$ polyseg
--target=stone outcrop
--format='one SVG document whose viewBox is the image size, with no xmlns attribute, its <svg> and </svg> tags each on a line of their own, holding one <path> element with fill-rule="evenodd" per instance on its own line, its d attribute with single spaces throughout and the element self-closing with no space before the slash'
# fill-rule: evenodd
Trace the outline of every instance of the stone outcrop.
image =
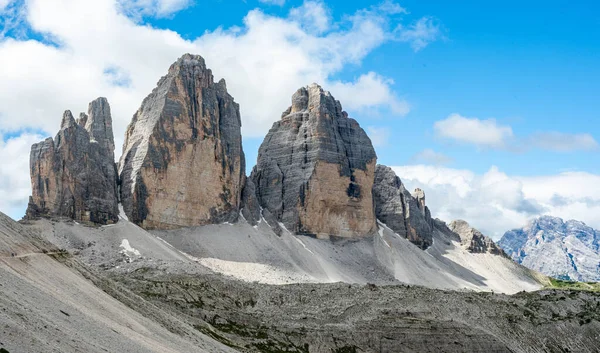
<svg viewBox="0 0 600 353">
<path fill-rule="evenodd" d="M 121 201 L 128 218 L 137 224 L 149 229 L 166 229 L 231 221 L 235 221 L 239 215 L 241 194 L 245 177 L 245 162 L 242 146 L 240 113 L 238 105 L 227 91 L 225 80 L 214 83 L 212 71 L 207 68 L 204 60 L 201 56 L 186 54 L 170 67 L 167 75 L 161 78 L 156 88 L 146 97 L 127 128 L 123 153 L 119 166 Z"/>
<path fill-rule="evenodd" d="M 502 255 L 500 256 L 508 257 L 500 247 L 490 238 L 484 235 L 476 229 L 471 227 L 465 220 L 454 220 L 449 225 L 449 229 L 460 236 L 461 245 L 471 253 L 489 253 L 495 255 Z"/>
<path fill-rule="evenodd" d="M 60 130 L 54 139 L 49 138 L 32 146 L 30 157 L 30 170 L 32 186 L 32 193 L 26 215 L 30 219 L 42 216 L 51 217 L 67 217 L 75 220 L 105 224 L 118 222 L 117 175 L 114 160 L 114 142 L 110 109 L 106 98 L 98 98 L 89 104 L 88 115 L 82 113 L 76 122 L 69 110 L 64 112 Z"/>
<path fill-rule="evenodd" d="M 408 192 L 400 179 L 391 168 L 383 165 L 377 165 L 375 173 L 375 180 L 373 190 L 373 194 L 375 205 L 375 212 L 378 219 L 395 232 L 420 247 L 424 249 L 428 247 L 432 244 L 434 225 L 429 209 L 425 203 L 425 193 L 420 189 L 416 189 L 412 195 Z"/>
<path fill-rule="evenodd" d="M 316 84 L 299 89 L 292 97 L 292 105 L 282 115 L 282 119 L 274 123 L 259 150 L 258 160 L 251 177 L 256 186 L 258 200 L 263 209 L 269 212 L 290 231 L 301 234 L 311 234 L 322 238 L 331 235 L 345 237 L 357 237 L 373 234 L 376 229 L 372 192 L 376 161 L 376 154 L 368 136 L 354 119 L 349 118 L 339 102 L 329 93 Z"/>
</svg>

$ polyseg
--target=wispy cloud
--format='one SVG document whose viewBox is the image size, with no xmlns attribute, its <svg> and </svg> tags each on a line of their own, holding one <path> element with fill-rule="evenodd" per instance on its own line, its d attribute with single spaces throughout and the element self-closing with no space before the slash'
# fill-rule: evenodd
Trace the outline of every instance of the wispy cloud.
<svg viewBox="0 0 600 353">
<path fill-rule="evenodd" d="M 410 164 L 424 164 L 443 165 L 451 163 L 454 159 L 442 153 L 437 152 L 432 149 L 424 149 L 423 151 L 419 152 L 410 158 Z"/>
<path fill-rule="evenodd" d="M 531 146 L 546 150 L 560 152 L 583 151 L 588 151 L 597 150 L 600 146 L 593 136 L 588 133 L 575 134 L 556 132 L 540 132 L 532 134 L 527 140 L 526 143 Z"/>
<path fill-rule="evenodd" d="M 367 129 L 367 133 L 370 138 L 372 143 L 374 147 L 384 147 L 388 145 L 389 140 L 390 136 L 390 132 L 389 128 L 384 127 L 380 127 L 368 126 Z"/>
<path fill-rule="evenodd" d="M 423 49 L 431 43 L 437 40 L 441 37 L 441 32 L 440 25 L 431 17 L 423 17 L 407 27 L 399 26 L 396 31 L 397 31 L 398 40 L 409 43 L 415 52 L 419 51 Z"/>
<path fill-rule="evenodd" d="M 285 4 L 286 0 L 258 0 L 262 3 L 273 5 L 282 6 Z"/>
</svg>

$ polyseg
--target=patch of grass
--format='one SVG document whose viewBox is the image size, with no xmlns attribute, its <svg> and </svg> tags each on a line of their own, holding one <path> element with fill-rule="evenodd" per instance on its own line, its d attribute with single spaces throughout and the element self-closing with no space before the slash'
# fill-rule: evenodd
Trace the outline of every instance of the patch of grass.
<svg viewBox="0 0 600 353">
<path fill-rule="evenodd" d="M 596 282 L 580 282 L 564 280 L 552 278 L 549 278 L 550 282 L 548 288 L 555 289 L 574 290 L 587 291 L 600 292 L 600 283 Z"/>
</svg>

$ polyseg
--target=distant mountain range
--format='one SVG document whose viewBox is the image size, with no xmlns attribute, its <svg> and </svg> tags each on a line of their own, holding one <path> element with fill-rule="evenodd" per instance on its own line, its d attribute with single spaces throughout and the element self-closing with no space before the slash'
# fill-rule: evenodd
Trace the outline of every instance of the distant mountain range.
<svg viewBox="0 0 600 353">
<path fill-rule="evenodd" d="M 594 229 L 579 221 L 574 220 L 564 221 L 560 218 L 548 216 L 543 216 L 528 223 L 525 227 L 506 232 L 498 244 L 517 262 L 529 268 L 559 279 L 581 281 L 600 281 L 600 231 Z"/>
</svg>

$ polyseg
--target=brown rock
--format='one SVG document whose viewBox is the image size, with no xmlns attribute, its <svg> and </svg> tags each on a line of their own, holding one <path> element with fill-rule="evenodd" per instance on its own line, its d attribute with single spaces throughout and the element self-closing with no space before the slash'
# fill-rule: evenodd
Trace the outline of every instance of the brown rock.
<svg viewBox="0 0 600 353">
<path fill-rule="evenodd" d="M 201 56 L 186 54 L 171 66 L 167 75 L 160 79 L 158 85 L 144 101 L 127 129 L 123 153 L 119 167 L 121 183 L 121 198 L 125 212 L 130 220 L 146 228 L 164 229 L 224 222 L 236 220 L 239 214 L 241 193 L 245 176 L 245 162 L 242 147 L 240 114 L 238 105 L 227 92 L 225 81 L 214 82 L 212 72 L 207 67 Z"/>
<path fill-rule="evenodd" d="M 49 138 L 32 146 L 30 157 L 30 169 L 32 185 L 32 193 L 27 211 L 26 218 L 49 217 L 66 217 L 76 220 L 104 224 L 117 222 L 118 216 L 117 181 L 116 166 L 114 162 L 114 146 L 112 130 L 112 120 L 108 103 L 105 98 L 99 98 L 89 104 L 88 115 L 83 114 L 77 123 L 69 110 L 64 113 L 60 130 L 54 139 Z"/>
<path fill-rule="evenodd" d="M 259 203 L 290 231 L 302 234 L 313 234 L 320 237 L 326 237 L 330 235 L 345 237 L 357 237 L 373 234 L 377 228 L 373 202 L 372 191 L 376 161 L 376 155 L 369 138 L 356 121 L 347 117 L 340 103 L 318 85 L 314 84 L 296 91 L 292 99 L 292 105 L 283 114 L 282 119 L 274 124 L 260 147 L 257 165 L 251 176 L 256 186 Z"/>
</svg>

